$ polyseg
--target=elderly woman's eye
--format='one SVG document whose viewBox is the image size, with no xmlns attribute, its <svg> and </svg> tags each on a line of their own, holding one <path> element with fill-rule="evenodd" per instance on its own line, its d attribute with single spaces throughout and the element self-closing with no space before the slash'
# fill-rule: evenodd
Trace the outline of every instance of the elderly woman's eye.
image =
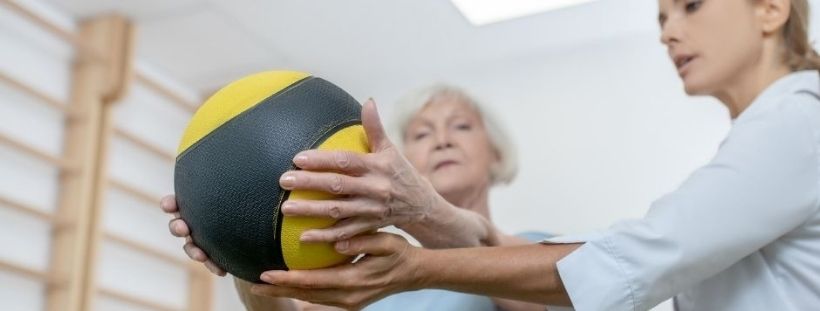
<svg viewBox="0 0 820 311">
<path fill-rule="evenodd" d="M 469 130 L 471 129 L 471 125 L 469 124 L 461 124 L 456 127 L 456 128 L 460 130 Z"/>
<path fill-rule="evenodd" d="M 427 137 L 428 133 L 426 133 L 422 132 L 424 133 L 418 133 L 413 136 L 413 139 L 417 141 L 422 139 L 426 137 Z"/>
<path fill-rule="evenodd" d="M 703 2 L 702 0 L 693 0 L 695 1 L 690 1 L 685 4 L 686 11 L 689 13 L 692 13 L 698 10 L 701 6 Z"/>
</svg>

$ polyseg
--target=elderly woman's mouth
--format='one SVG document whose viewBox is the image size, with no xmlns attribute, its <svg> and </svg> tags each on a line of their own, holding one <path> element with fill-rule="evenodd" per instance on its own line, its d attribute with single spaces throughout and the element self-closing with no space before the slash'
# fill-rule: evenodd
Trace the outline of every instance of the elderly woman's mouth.
<svg viewBox="0 0 820 311">
<path fill-rule="evenodd" d="M 450 166 L 458 164 L 458 162 L 453 160 L 446 160 L 438 163 L 434 166 L 434 171 L 438 171 L 440 169 Z"/>
</svg>

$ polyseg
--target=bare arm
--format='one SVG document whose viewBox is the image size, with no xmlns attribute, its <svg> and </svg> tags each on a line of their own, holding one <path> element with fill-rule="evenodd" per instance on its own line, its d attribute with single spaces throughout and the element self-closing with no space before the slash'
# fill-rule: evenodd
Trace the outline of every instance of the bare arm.
<svg viewBox="0 0 820 311">
<path fill-rule="evenodd" d="M 579 247 L 579 244 L 563 245 L 549 245 L 533 244 L 519 246 L 440 250 L 420 250 L 424 263 L 419 268 L 422 287 L 438 288 L 547 304 L 568 306 L 571 302 L 560 278 L 556 265 L 559 260 Z"/>
<path fill-rule="evenodd" d="M 427 248 L 450 248 L 476 246 L 510 246 L 531 244 L 534 242 L 515 236 L 506 234 L 499 230 L 486 218 L 476 213 L 455 207 L 443 206 L 433 210 L 434 215 L 421 224 L 406 226 L 401 228 L 420 241 Z M 501 310 L 510 311 L 545 311 L 546 305 L 536 303 L 493 297 L 493 301 Z M 450 208 L 454 209 L 448 212 Z"/>
<path fill-rule="evenodd" d="M 502 310 L 507 311 L 544 311 L 547 305 L 535 303 L 494 297 L 492 299 L 497 306 Z M 518 236 L 506 234 L 496 229 L 496 235 L 499 242 L 498 246 L 505 246 L 528 245 L 535 243 L 532 241 Z M 495 246 L 494 244 L 489 246 Z"/>
<path fill-rule="evenodd" d="M 354 237 L 350 240 L 336 243 L 337 251 L 347 254 L 365 253 L 369 255 L 356 263 L 326 269 L 303 271 L 267 271 L 260 278 L 271 285 L 254 285 L 252 291 L 258 294 L 279 297 L 289 297 L 352 309 L 360 308 L 390 294 L 424 288 L 437 288 L 552 305 L 570 305 L 570 300 L 558 274 L 556 262 L 576 249 L 581 245 L 545 245 L 535 244 L 519 246 L 431 250 L 412 247 L 403 238 L 391 234 L 380 233 L 372 235 Z"/>
</svg>

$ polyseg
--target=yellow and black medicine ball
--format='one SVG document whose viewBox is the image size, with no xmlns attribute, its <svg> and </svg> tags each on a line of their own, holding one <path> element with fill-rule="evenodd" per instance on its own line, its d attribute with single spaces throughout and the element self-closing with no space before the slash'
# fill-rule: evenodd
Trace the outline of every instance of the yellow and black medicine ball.
<svg viewBox="0 0 820 311">
<path fill-rule="evenodd" d="M 331 266 L 350 259 L 335 252 L 329 243 L 300 243 L 299 236 L 306 230 L 331 226 L 335 222 L 329 218 L 284 217 L 280 211 L 281 203 L 289 199 L 318 200 L 334 198 L 331 194 L 309 191 L 286 191 L 278 185 L 282 174 L 294 168 L 292 160 L 297 153 L 306 149 L 343 150 L 366 153 L 368 148 L 360 117 L 361 105 L 340 88 L 322 79 L 304 73 L 287 71 L 272 71 L 255 74 L 231 83 L 210 97 L 195 113 L 184 133 L 177 153 L 174 185 L 181 216 L 190 227 L 193 240 L 222 269 L 246 281 L 259 282 L 260 273 L 269 270 L 310 269 Z"/>
</svg>

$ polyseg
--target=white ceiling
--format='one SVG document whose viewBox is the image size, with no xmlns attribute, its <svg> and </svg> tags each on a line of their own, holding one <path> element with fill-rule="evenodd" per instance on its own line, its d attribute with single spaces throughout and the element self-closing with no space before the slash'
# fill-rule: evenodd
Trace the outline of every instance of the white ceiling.
<svg viewBox="0 0 820 311">
<path fill-rule="evenodd" d="M 77 18 L 114 11 L 130 16 L 139 25 L 138 55 L 142 60 L 155 66 L 172 77 L 204 93 L 209 92 L 236 78 L 249 73 L 272 69 L 295 69 L 326 77 L 356 94 L 380 84 L 445 76 L 450 72 L 530 55 L 580 46 L 591 42 L 656 31 L 655 23 L 656 5 L 652 0 L 603 0 L 570 8 L 480 27 L 472 26 L 448 0 L 346 0 L 235 0 L 229 1 L 207 0 L 46 0 Z"/>
</svg>

